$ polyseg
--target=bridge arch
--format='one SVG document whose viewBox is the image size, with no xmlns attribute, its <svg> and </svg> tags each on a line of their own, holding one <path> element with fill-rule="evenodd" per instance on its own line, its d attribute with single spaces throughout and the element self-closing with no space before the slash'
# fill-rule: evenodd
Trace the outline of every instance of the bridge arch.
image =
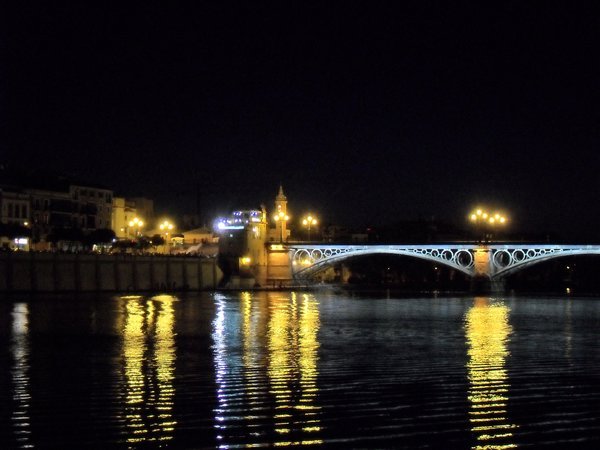
<svg viewBox="0 0 600 450">
<path fill-rule="evenodd" d="M 356 246 L 329 246 L 309 245 L 305 246 L 290 246 L 290 258 L 292 265 L 292 271 L 294 278 L 309 278 L 325 268 L 337 263 L 354 257 L 378 254 L 389 254 L 412 257 L 428 261 L 449 267 L 471 276 L 473 272 L 474 260 L 473 249 L 460 246 L 449 247 L 431 246 L 396 246 L 378 245 Z"/>
<path fill-rule="evenodd" d="M 293 277 L 303 279 L 309 278 L 326 267 L 352 257 L 375 254 L 392 254 L 419 258 L 450 267 L 470 276 L 481 275 L 486 276 L 493 280 L 501 279 L 518 271 L 535 264 L 559 257 L 583 255 L 600 255 L 600 245 L 565 245 L 533 244 L 493 244 L 489 245 L 469 244 L 402 245 L 335 245 L 331 244 L 315 245 L 289 244 L 288 248 Z"/>
<path fill-rule="evenodd" d="M 572 256 L 583 256 L 596 255 L 600 256 L 600 246 L 553 246 L 546 245 L 542 246 L 521 246 L 509 248 L 498 248 L 493 251 L 491 258 L 492 271 L 494 279 L 499 279 L 507 277 L 519 271 L 545 261 Z"/>
</svg>

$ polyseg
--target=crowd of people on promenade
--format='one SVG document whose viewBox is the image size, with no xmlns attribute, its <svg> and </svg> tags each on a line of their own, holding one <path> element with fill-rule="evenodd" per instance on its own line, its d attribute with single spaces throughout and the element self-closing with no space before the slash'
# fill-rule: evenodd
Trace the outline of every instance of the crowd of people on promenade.
<svg viewBox="0 0 600 450">
<path fill-rule="evenodd" d="M 101 250 L 85 248 L 74 248 L 70 247 L 60 248 L 38 249 L 30 248 L 12 248 L 5 246 L 0 246 L 0 253 L 28 253 L 51 254 L 74 254 L 97 255 L 112 255 L 128 257 L 133 256 L 142 256 L 163 257 L 167 258 L 174 257 L 184 257 L 189 258 L 193 257 L 208 258 L 215 258 L 218 252 L 200 252 L 196 251 L 188 252 L 184 251 L 180 252 L 173 252 L 167 253 L 158 251 L 146 250 L 137 250 L 125 251 L 122 249 L 113 249 Z"/>
</svg>

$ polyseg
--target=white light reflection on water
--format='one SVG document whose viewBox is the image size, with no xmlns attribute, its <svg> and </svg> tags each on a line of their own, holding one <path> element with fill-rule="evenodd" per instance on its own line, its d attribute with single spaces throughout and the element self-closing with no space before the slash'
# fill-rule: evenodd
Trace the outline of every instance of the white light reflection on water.
<svg viewBox="0 0 600 450">
<path fill-rule="evenodd" d="M 175 390 L 173 384 L 176 354 L 174 327 L 174 314 L 173 303 L 177 299 L 171 296 L 161 295 L 146 300 L 140 296 L 121 297 L 125 302 L 125 322 L 123 330 L 123 343 L 124 373 L 126 385 L 125 400 L 125 416 L 128 432 L 126 440 L 131 448 L 143 443 L 158 441 L 168 441 L 172 439 L 176 424 L 172 414 Z"/>
<path fill-rule="evenodd" d="M 220 442 L 223 438 L 221 431 L 225 426 L 223 423 L 225 419 L 224 414 L 227 406 L 225 394 L 226 388 L 227 362 L 227 349 L 225 329 L 225 310 L 226 304 L 225 297 L 219 293 L 215 294 L 216 311 L 215 318 L 213 322 L 213 331 L 212 335 L 214 344 L 213 343 L 217 392 L 218 407 L 215 411 L 215 428 L 217 431 L 217 438 Z"/>
<path fill-rule="evenodd" d="M 239 303 L 221 294 L 215 294 L 216 315 L 213 325 L 214 356 L 217 387 L 218 406 L 215 410 L 215 427 L 221 448 L 248 447 L 268 445 L 279 446 L 316 445 L 323 442 L 318 436 L 321 427 L 317 402 L 318 348 L 319 314 L 317 302 L 312 294 L 299 296 L 294 293 L 267 293 L 253 294 L 247 292 L 240 294 Z M 263 392 L 266 380 L 268 392 Z"/>
<path fill-rule="evenodd" d="M 30 390 L 29 363 L 30 352 L 29 337 L 29 305 L 26 303 L 15 303 L 12 312 L 12 331 L 11 347 L 13 359 L 13 364 L 11 373 L 12 377 L 14 407 L 11 418 L 15 439 L 19 448 L 32 448 L 31 435 L 30 403 L 31 399 Z"/>
<path fill-rule="evenodd" d="M 507 408 L 509 388 L 506 360 L 509 355 L 507 347 L 511 329 L 508 319 L 510 310 L 507 306 L 484 297 L 476 297 L 473 306 L 466 312 L 465 325 L 469 360 L 467 366 L 470 385 L 469 392 L 471 430 L 478 443 L 472 449 L 483 450 L 516 448 L 516 444 L 512 443 L 513 431 L 517 427 L 508 419 Z"/>
</svg>

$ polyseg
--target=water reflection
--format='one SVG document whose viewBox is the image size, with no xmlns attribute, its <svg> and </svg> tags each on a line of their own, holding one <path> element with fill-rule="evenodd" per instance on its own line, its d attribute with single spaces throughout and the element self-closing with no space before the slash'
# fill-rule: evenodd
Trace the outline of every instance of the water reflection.
<svg viewBox="0 0 600 450">
<path fill-rule="evenodd" d="M 573 320 L 572 313 L 572 303 L 571 298 L 567 297 L 566 299 L 565 320 L 565 327 L 564 331 L 565 341 L 565 357 L 567 361 L 572 362 L 573 337 L 573 333 L 572 320 Z"/>
<path fill-rule="evenodd" d="M 217 309 L 213 327 L 214 353 L 218 403 L 215 413 L 215 426 L 221 447 L 262 445 L 266 443 L 277 446 L 313 445 L 322 443 L 318 436 L 321 429 L 317 399 L 318 352 L 319 310 L 314 296 L 306 294 L 300 295 L 293 293 L 266 293 L 252 294 L 247 292 L 241 294 L 238 303 L 219 294 L 215 296 Z"/>
<path fill-rule="evenodd" d="M 264 350 L 261 346 L 258 337 L 264 335 L 264 329 L 258 329 L 263 325 L 264 321 L 260 321 L 260 314 L 253 313 L 253 300 L 252 295 L 248 292 L 243 292 L 241 298 L 242 320 L 242 332 L 243 348 L 242 355 L 243 377 L 245 400 L 253 413 L 247 412 L 243 419 L 247 423 L 261 418 L 259 413 L 261 406 L 262 387 L 264 383 L 260 368 L 264 359 Z"/>
<path fill-rule="evenodd" d="M 217 308 L 215 318 L 213 322 L 213 336 L 214 346 L 215 372 L 216 382 L 218 387 L 217 392 L 218 408 L 215 409 L 215 427 L 217 431 L 217 439 L 222 441 L 221 429 L 225 430 L 227 426 L 223 423 L 225 420 L 225 414 L 227 410 L 227 404 L 225 394 L 227 387 L 227 348 L 225 328 L 225 297 L 218 293 L 215 294 L 216 308 Z"/>
<path fill-rule="evenodd" d="M 173 383 L 176 354 L 174 327 L 174 313 L 173 304 L 176 300 L 173 296 L 162 295 L 146 299 L 140 296 L 121 297 L 125 302 L 125 322 L 123 330 L 123 343 L 124 371 L 126 387 L 125 398 L 125 419 L 128 431 L 126 440 L 133 448 L 137 443 L 156 441 L 168 441 L 172 439 L 176 423 L 173 417 L 174 387 Z"/>
<path fill-rule="evenodd" d="M 295 441 L 284 440 L 276 443 L 276 445 L 306 445 L 323 443 L 318 439 L 313 439 L 310 434 L 318 432 L 321 428 L 318 416 L 319 407 L 316 402 L 317 390 L 317 363 L 319 316 L 317 304 L 313 297 L 305 294 L 299 299 L 293 292 L 290 299 L 283 297 L 273 299 L 268 331 L 268 372 L 270 383 L 270 392 L 274 395 L 276 403 L 275 430 L 278 434 L 285 435 L 301 430 L 303 439 Z"/>
<path fill-rule="evenodd" d="M 32 448 L 31 435 L 30 403 L 31 399 L 30 392 L 29 360 L 30 356 L 29 331 L 29 305 L 26 303 L 15 303 L 12 311 L 11 350 L 13 361 L 11 375 L 13 387 L 12 392 L 14 407 L 11 418 L 15 440 L 18 448 Z"/>
<path fill-rule="evenodd" d="M 467 366 L 470 385 L 469 392 L 471 430 L 477 441 L 473 449 L 504 449 L 517 447 L 512 441 L 513 431 L 517 426 L 512 424 L 507 416 L 507 409 L 509 385 L 506 367 L 506 360 L 509 355 L 507 346 L 511 328 L 508 320 L 510 310 L 506 305 L 492 301 L 484 297 L 476 297 L 473 306 L 466 312 L 466 334 L 469 360 Z"/>
</svg>

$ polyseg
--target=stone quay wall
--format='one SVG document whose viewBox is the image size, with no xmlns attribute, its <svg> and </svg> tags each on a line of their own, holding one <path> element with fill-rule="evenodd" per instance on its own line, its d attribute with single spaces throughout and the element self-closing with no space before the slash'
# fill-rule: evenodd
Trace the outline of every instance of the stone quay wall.
<svg viewBox="0 0 600 450">
<path fill-rule="evenodd" d="M 169 256 L 77 254 L 31 252 L 2 252 L 0 256 L 0 292 L 84 292 L 107 291 L 119 292 L 134 291 L 195 290 L 211 290 L 216 288 L 222 277 L 222 273 L 214 258 L 202 258 Z"/>
</svg>

